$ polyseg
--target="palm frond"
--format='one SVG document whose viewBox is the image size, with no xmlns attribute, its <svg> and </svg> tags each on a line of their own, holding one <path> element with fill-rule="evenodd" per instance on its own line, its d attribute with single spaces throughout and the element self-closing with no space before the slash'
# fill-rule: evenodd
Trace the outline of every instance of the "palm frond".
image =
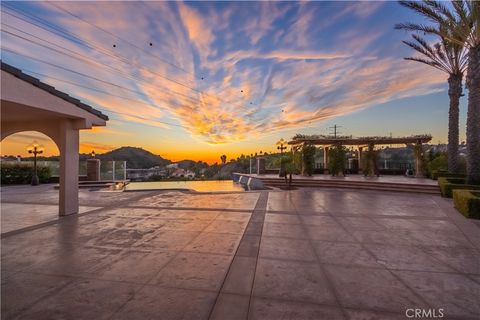
<svg viewBox="0 0 480 320">
<path fill-rule="evenodd" d="M 466 61 L 467 54 L 465 48 L 450 42 L 443 38 L 441 42 L 431 45 L 424 39 L 416 34 L 412 34 L 412 38 L 416 41 L 402 41 L 402 42 L 425 57 L 410 57 L 405 59 L 408 60 L 424 63 L 434 67 L 449 74 L 463 74 L 466 69 Z"/>
<path fill-rule="evenodd" d="M 450 20 L 455 21 L 456 19 L 455 14 L 441 2 L 432 0 L 424 0 L 425 3 L 434 10 L 444 16 L 446 20 Z"/>
<path fill-rule="evenodd" d="M 431 66 L 445 72 L 445 71 L 441 65 L 436 62 L 432 60 L 425 59 L 416 57 L 405 57 L 404 59 L 406 60 L 418 62 Z"/>
<path fill-rule="evenodd" d="M 422 2 L 416 1 L 405 1 L 401 0 L 403 1 L 399 1 L 399 4 L 416 12 L 435 22 L 440 24 L 444 23 L 446 19 L 445 18 L 442 14 L 438 12 L 427 3 L 427 1 Z"/>
<path fill-rule="evenodd" d="M 395 25 L 395 29 L 411 31 L 419 32 L 423 32 L 425 34 L 430 34 L 441 35 L 441 31 L 437 28 L 433 26 L 411 23 L 400 23 Z"/>
</svg>

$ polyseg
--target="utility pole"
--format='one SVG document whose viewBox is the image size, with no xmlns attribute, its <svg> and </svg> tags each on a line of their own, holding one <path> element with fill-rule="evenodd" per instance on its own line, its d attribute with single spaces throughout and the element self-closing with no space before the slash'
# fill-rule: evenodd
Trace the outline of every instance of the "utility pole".
<svg viewBox="0 0 480 320">
<path fill-rule="evenodd" d="M 333 130 L 334 139 L 335 138 L 337 137 L 337 132 L 338 134 L 342 133 L 337 130 L 338 128 L 342 128 L 342 126 L 339 126 L 335 124 L 333 127 L 329 127 L 329 129 Z"/>
</svg>

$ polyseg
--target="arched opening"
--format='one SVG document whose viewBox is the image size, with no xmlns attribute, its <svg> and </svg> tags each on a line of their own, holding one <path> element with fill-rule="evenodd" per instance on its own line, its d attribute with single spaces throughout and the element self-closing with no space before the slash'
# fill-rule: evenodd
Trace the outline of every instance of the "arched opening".
<svg viewBox="0 0 480 320">
<path fill-rule="evenodd" d="M 1 232 L 4 233 L 58 219 L 59 191 L 53 187 L 58 181 L 60 162 L 60 151 L 55 141 L 47 135 L 38 131 L 19 131 L 2 137 L 0 145 L 1 155 L 1 187 L 2 201 Z M 27 151 L 27 147 L 35 142 L 43 147 L 44 151 L 37 155 L 37 174 L 40 180 L 41 184 L 37 186 L 30 185 L 34 164 L 34 155 Z"/>
</svg>

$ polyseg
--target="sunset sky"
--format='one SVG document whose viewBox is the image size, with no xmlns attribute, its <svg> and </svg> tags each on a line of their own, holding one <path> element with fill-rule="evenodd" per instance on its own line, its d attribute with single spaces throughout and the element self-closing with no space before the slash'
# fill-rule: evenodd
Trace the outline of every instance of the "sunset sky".
<svg viewBox="0 0 480 320">
<path fill-rule="evenodd" d="M 342 126 L 341 133 L 355 136 L 433 134 L 433 143 L 446 142 L 448 114 L 447 75 L 430 67 L 401 59 L 414 53 L 400 41 L 411 37 L 407 32 L 394 30 L 394 23 L 423 20 L 395 2 L 322 2 L 305 3 L 283 2 L 52 2 L 2 2 L 1 35 L 2 60 L 77 98 L 109 115 L 107 127 L 81 132 L 81 151 L 102 153 L 121 146 L 141 147 L 171 160 L 191 159 L 216 162 L 222 153 L 231 158 L 261 151 L 273 151 L 277 140 L 299 134 L 329 134 L 328 127 L 337 124 Z M 7 137 L 2 143 L 1 154 L 25 154 L 25 147 L 35 139 L 46 146 L 46 155 L 59 152 L 47 138 L 26 132 Z M 460 139 L 465 141 L 466 96 L 461 101 Z"/>
</svg>

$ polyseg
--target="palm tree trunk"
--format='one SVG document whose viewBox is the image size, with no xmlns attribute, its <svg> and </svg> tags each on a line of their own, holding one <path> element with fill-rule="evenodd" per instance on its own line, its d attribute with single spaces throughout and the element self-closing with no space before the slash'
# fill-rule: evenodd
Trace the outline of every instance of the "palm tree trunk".
<svg viewBox="0 0 480 320">
<path fill-rule="evenodd" d="M 458 156 L 459 134 L 459 103 L 460 97 L 462 93 L 462 84 L 463 74 L 451 74 L 448 80 L 449 88 L 448 92 L 450 100 L 449 114 L 448 131 L 448 144 L 447 148 L 448 160 L 448 172 L 453 173 L 458 173 Z"/>
<path fill-rule="evenodd" d="M 468 58 L 469 58 L 468 69 L 468 79 L 467 83 L 468 87 L 468 102 L 467 125 L 467 183 L 472 184 L 480 184 L 480 46 L 470 47 Z"/>
</svg>

